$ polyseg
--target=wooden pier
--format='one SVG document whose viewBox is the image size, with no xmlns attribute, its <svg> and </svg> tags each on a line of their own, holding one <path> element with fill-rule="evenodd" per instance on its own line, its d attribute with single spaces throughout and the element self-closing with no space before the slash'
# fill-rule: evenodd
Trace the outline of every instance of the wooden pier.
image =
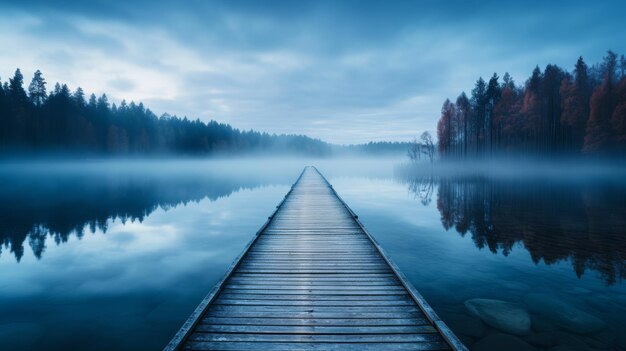
<svg viewBox="0 0 626 351">
<path fill-rule="evenodd" d="M 205 298 L 166 347 L 165 351 L 184 350 L 406 350 L 467 350 L 460 341 L 438 317 L 413 286 L 409 283 L 326 180 L 315 168 L 307 166 L 280 204 L 241 254 L 233 263 L 224 277 Z"/>
</svg>

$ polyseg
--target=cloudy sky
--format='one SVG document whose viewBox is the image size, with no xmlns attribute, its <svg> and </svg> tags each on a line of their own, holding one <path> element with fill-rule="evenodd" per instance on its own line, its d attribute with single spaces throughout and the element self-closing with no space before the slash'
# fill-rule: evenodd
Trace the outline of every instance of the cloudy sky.
<svg viewBox="0 0 626 351">
<path fill-rule="evenodd" d="M 608 49 L 626 53 L 625 3 L 621 1 L 516 1 L 514 5 L 501 1 L 271 1 L 127 1 L 0 0 L 0 77 L 4 82 L 19 66 L 29 82 L 35 69 L 41 69 L 51 88 L 56 80 L 97 94 L 106 93 L 114 103 L 122 99 L 142 101 L 157 114 L 165 113 L 229 123 L 239 128 L 281 133 L 300 133 L 338 143 L 356 143 L 374 140 L 406 140 L 423 130 L 434 130 L 442 102 L 446 97 L 454 98 L 463 90 L 469 91 L 477 77 L 509 71 L 518 82 L 523 82 L 535 65 L 555 63 L 570 70 L 580 54 L 590 63 L 598 61 Z"/>
</svg>

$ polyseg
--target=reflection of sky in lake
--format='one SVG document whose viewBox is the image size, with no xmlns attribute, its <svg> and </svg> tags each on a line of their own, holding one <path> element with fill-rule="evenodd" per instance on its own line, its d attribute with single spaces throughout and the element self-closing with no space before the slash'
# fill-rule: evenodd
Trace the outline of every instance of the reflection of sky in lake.
<svg viewBox="0 0 626 351">
<path fill-rule="evenodd" d="M 70 345 L 83 349 L 160 349 L 202 298 L 223 274 L 233 259 L 242 249 L 288 189 L 287 185 L 261 187 L 254 190 L 242 190 L 230 196 L 213 201 L 206 199 L 167 210 L 157 209 L 142 222 L 112 220 L 105 235 L 99 230 L 80 239 L 72 235 L 66 243 L 57 245 L 48 237 L 44 256 L 38 261 L 31 251 L 27 249 L 19 264 L 10 254 L 0 255 L 0 336 L 26 349 L 63 349 Z"/>
<path fill-rule="evenodd" d="M 0 335 L 10 349 L 32 349 L 51 350 L 160 349 L 219 278 L 282 198 L 306 162 L 289 161 L 274 165 L 273 175 L 255 171 L 262 162 L 245 166 L 227 164 L 197 169 L 193 177 L 182 171 L 169 173 L 167 177 L 117 175 L 88 186 L 76 181 L 75 187 L 80 193 L 70 197 L 30 182 L 30 187 L 49 196 L 55 193 L 58 199 L 38 199 L 33 195 L 27 203 L 16 200 L 9 206 L 11 194 L 0 191 L 4 223 L 0 227 L 4 231 L 62 215 L 64 222 L 54 228 L 74 227 L 80 222 L 85 228 L 82 239 L 73 233 L 57 244 L 52 236 L 47 236 L 41 258 L 36 257 L 31 246 L 38 247 L 29 236 L 25 239 L 23 256 L 18 262 L 7 246 L 7 236 L 0 257 Z M 605 349 L 625 347 L 626 338 L 618 332 L 626 323 L 626 284 L 619 281 L 610 286 L 594 269 L 587 269 L 579 279 L 567 258 L 552 264 L 534 263 L 528 250 L 521 244 L 515 244 L 509 255 L 495 254 L 485 248 L 479 250 L 470 235 L 461 236 L 453 229 L 446 231 L 442 226 L 442 215 L 437 207 L 438 186 L 434 187 L 432 201 L 425 207 L 404 182 L 391 179 L 392 170 L 388 164 L 367 166 L 322 162 L 318 166 L 391 257 L 442 317 L 468 343 L 473 344 L 498 334 L 498 329 L 485 325 L 467 312 L 463 302 L 473 298 L 489 298 L 524 304 L 530 294 L 539 292 L 550 301 L 554 298 L 603 320 L 608 327 L 592 333 L 580 334 L 559 328 L 558 322 L 532 312 L 533 331 L 530 335 L 513 337 L 532 344 L 536 349 L 560 346 Z M 117 216 L 96 227 L 94 234 L 88 229 L 90 216 L 106 217 Z M 20 226 L 14 227 L 5 221 L 16 208 L 21 210 Z M 53 205 L 58 202 L 79 207 L 74 219 L 72 211 L 61 211 Z M 107 211 L 88 205 L 100 199 Z"/>
</svg>

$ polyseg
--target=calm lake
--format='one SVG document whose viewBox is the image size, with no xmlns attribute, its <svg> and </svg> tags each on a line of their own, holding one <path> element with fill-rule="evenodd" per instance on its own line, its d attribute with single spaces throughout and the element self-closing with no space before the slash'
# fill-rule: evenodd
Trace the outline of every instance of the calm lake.
<svg viewBox="0 0 626 351">
<path fill-rule="evenodd" d="M 395 167 L 401 160 L 360 160 L 241 159 L 202 161 L 175 161 L 5 162 L 0 165 L 0 324 L 1 350 L 160 350 L 165 345 L 273 211 L 306 164 L 317 166 L 390 256 L 441 317 L 471 350 L 626 350 L 626 178 L 613 176 L 564 179 L 557 177 L 516 177 L 508 178 L 411 176 Z M 520 322 L 518 316 L 530 316 L 530 326 Z"/>
</svg>

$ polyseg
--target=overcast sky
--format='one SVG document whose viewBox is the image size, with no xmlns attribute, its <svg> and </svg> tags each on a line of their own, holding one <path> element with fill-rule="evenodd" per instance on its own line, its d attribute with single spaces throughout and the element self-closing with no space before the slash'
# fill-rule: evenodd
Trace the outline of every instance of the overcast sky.
<svg viewBox="0 0 626 351">
<path fill-rule="evenodd" d="M 373 140 L 408 140 L 422 130 L 434 130 L 443 99 L 456 97 L 462 90 L 469 91 L 477 77 L 509 71 L 517 82 L 523 82 L 535 66 L 555 63 L 570 70 L 580 54 L 590 63 L 599 61 L 608 49 L 626 53 L 625 1 L 515 1 L 514 5 L 504 1 L 375 1 L 200 1 L 112 0 L 108 1 L 0 0 L 0 78 L 5 82 L 19 66 L 29 83 L 35 69 L 41 69 L 50 89 L 56 81 L 67 83 L 71 89 L 81 86 L 89 93 L 106 93 L 114 103 L 123 99 L 141 101 L 159 115 L 164 112 L 206 121 L 212 119 L 243 129 L 255 129 L 269 132 L 306 134 L 336 143 L 358 143 Z"/>
</svg>

